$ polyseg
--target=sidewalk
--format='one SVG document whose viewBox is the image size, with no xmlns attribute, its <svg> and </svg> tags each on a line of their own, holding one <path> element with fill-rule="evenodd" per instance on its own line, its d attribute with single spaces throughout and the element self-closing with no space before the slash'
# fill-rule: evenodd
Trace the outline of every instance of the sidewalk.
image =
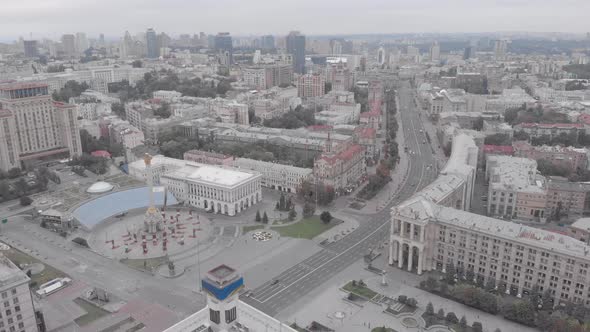
<svg viewBox="0 0 590 332">
<path fill-rule="evenodd" d="M 358 221 L 348 216 L 346 216 L 338 212 L 335 212 L 331 214 L 334 218 L 342 220 L 343 222 L 327 230 L 314 238 L 313 237 L 313 242 L 320 243 L 326 240 L 332 242 L 337 241 L 341 239 L 357 228 L 359 224 Z"/>
<path fill-rule="evenodd" d="M 354 211 L 367 214 L 375 213 L 387 206 L 393 199 L 401 187 L 405 182 L 408 172 L 411 166 L 410 159 L 408 155 L 403 148 L 405 145 L 405 138 L 403 124 L 401 120 L 399 102 L 398 98 L 396 95 L 397 110 L 395 116 L 398 123 L 398 130 L 396 134 L 396 141 L 398 144 L 399 161 L 395 168 L 391 174 L 391 181 L 385 185 L 383 189 L 379 191 L 375 197 L 365 202 L 366 206 L 359 210 L 350 209 Z M 356 198 L 356 191 L 351 196 Z"/>
</svg>

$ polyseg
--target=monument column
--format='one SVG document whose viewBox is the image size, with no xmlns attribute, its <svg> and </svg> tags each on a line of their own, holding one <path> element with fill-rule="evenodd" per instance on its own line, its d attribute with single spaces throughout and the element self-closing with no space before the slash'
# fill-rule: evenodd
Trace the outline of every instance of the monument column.
<svg viewBox="0 0 590 332">
<path fill-rule="evenodd" d="M 410 244 L 408 252 L 408 265 L 407 269 L 410 273 L 412 271 L 413 259 L 413 248 Z"/>
<path fill-rule="evenodd" d="M 422 274 L 423 254 L 424 256 L 423 250 L 419 248 L 418 251 L 418 261 L 417 274 L 420 275 Z"/>
</svg>

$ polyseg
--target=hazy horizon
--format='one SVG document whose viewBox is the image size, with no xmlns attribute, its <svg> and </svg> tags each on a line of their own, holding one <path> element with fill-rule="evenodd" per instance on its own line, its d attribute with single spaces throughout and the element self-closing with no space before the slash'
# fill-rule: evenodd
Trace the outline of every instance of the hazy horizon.
<svg viewBox="0 0 590 332">
<path fill-rule="evenodd" d="M 96 37 L 100 32 L 110 38 L 121 37 L 126 30 L 133 34 L 152 27 L 158 32 L 165 32 L 171 35 L 204 32 L 211 34 L 221 31 L 227 31 L 237 36 L 269 34 L 281 35 L 293 30 L 299 30 L 308 35 L 386 34 L 401 33 L 491 33 L 514 32 L 548 33 L 555 32 L 582 34 L 590 30 L 587 24 L 587 14 L 590 10 L 590 0 L 564 0 L 560 1 L 544 0 L 452 0 L 446 1 L 424 0 L 405 1 L 397 0 L 370 0 L 362 2 L 350 2 L 329 0 L 321 1 L 302 0 L 289 2 L 273 1 L 203 0 L 199 1 L 179 0 L 160 1 L 152 0 L 127 0 L 123 1 L 105 0 L 98 2 L 90 0 L 78 0 L 74 8 L 67 0 L 23 0 L 16 2 L 1 0 L 3 9 L 0 13 L 3 28 L 0 34 L 0 40 L 11 41 L 21 37 L 37 39 L 45 38 L 58 39 L 64 33 L 86 32 L 89 37 Z"/>
</svg>

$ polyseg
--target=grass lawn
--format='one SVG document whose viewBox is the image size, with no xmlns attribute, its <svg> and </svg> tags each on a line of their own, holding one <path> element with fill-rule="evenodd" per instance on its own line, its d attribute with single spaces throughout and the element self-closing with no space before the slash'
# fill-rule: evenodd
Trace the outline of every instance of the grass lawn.
<svg viewBox="0 0 590 332">
<path fill-rule="evenodd" d="M 72 301 L 83 309 L 87 313 L 79 317 L 74 320 L 77 325 L 82 327 L 91 323 L 101 318 L 110 314 L 111 313 L 97 306 L 96 305 L 81 298 L 77 298 Z"/>
<path fill-rule="evenodd" d="M 258 229 L 262 229 L 266 226 L 262 225 L 251 225 L 249 226 L 243 226 L 242 229 L 242 234 L 245 234 L 251 231 L 258 230 Z"/>
<path fill-rule="evenodd" d="M 120 259 L 121 263 L 125 264 L 130 267 L 147 272 L 151 272 L 161 265 L 167 263 L 166 257 L 157 257 L 159 258 L 139 259 Z"/>
<path fill-rule="evenodd" d="M 291 222 L 288 218 L 286 219 L 282 219 L 273 221 L 272 224 L 273 225 L 280 225 Z"/>
<path fill-rule="evenodd" d="M 287 226 L 283 226 L 271 227 L 271 229 L 277 232 L 282 236 L 297 238 L 311 239 L 338 224 L 340 221 L 336 219 L 332 219 L 329 224 L 325 224 L 320 220 L 319 216 L 311 216 L 313 217 L 303 219 L 293 224 Z"/>
<path fill-rule="evenodd" d="M 352 285 L 352 281 L 350 281 L 342 288 L 345 290 L 355 294 L 361 296 L 370 300 L 371 299 L 378 294 L 374 291 L 364 286 L 359 286 L 358 284 L 355 286 Z"/>
<path fill-rule="evenodd" d="M 432 316 L 429 315 L 425 312 L 422 315 L 426 323 L 426 327 L 428 327 L 434 325 L 443 325 L 451 328 L 455 331 L 460 332 L 474 332 L 473 328 L 470 326 L 461 326 L 460 324 L 456 323 L 450 323 L 444 319 L 439 319 L 436 315 L 432 315 Z M 431 319 L 427 319 L 429 318 L 429 316 L 431 317 Z"/>
<path fill-rule="evenodd" d="M 20 267 L 22 265 L 29 265 L 35 263 L 39 263 L 44 265 L 44 269 L 41 273 L 37 274 L 31 276 L 31 281 L 35 286 L 30 288 L 35 291 L 39 286 L 47 282 L 57 278 L 62 278 L 68 276 L 60 270 L 58 270 L 51 266 L 44 263 L 38 259 L 12 247 L 11 249 L 1 252 L 16 265 Z"/>
<path fill-rule="evenodd" d="M 371 332 L 397 332 L 397 331 L 391 328 L 383 327 L 376 327 L 371 330 Z"/>
</svg>

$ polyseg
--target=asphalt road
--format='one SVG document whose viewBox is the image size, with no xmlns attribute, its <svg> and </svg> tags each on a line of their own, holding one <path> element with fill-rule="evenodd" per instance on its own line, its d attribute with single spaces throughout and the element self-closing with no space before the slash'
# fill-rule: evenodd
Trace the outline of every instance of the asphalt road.
<svg viewBox="0 0 590 332">
<path fill-rule="evenodd" d="M 127 300 L 138 298 L 148 302 L 153 302 L 169 308 L 173 309 L 179 318 L 185 317 L 203 306 L 204 298 L 188 289 L 174 283 L 134 270 L 119 262 L 96 254 L 92 251 L 80 248 L 57 234 L 41 228 L 22 217 L 12 217 L 8 223 L 0 226 L 0 239 L 12 246 L 27 253 L 56 268 L 65 272 L 75 280 L 79 280 L 91 286 L 100 287 L 122 299 Z"/>
<path fill-rule="evenodd" d="M 352 215 L 359 220 L 359 227 L 350 234 L 339 241 L 328 245 L 322 250 L 273 277 L 267 282 L 241 297 L 243 301 L 273 316 L 293 303 L 298 299 L 311 292 L 332 276 L 360 259 L 372 249 L 376 249 L 388 240 L 390 211 L 390 207 L 405 200 L 430 183 L 438 176 L 433 168 L 435 164 L 431 146 L 426 140 L 422 123 L 413 101 L 412 90 L 407 82 L 402 82 L 402 86 L 398 91 L 401 119 L 407 147 L 409 151 L 410 165 L 407 178 L 392 203 L 378 213 L 369 216 Z M 399 151 L 404 151 L 401 145 Z"/>
</svg>

